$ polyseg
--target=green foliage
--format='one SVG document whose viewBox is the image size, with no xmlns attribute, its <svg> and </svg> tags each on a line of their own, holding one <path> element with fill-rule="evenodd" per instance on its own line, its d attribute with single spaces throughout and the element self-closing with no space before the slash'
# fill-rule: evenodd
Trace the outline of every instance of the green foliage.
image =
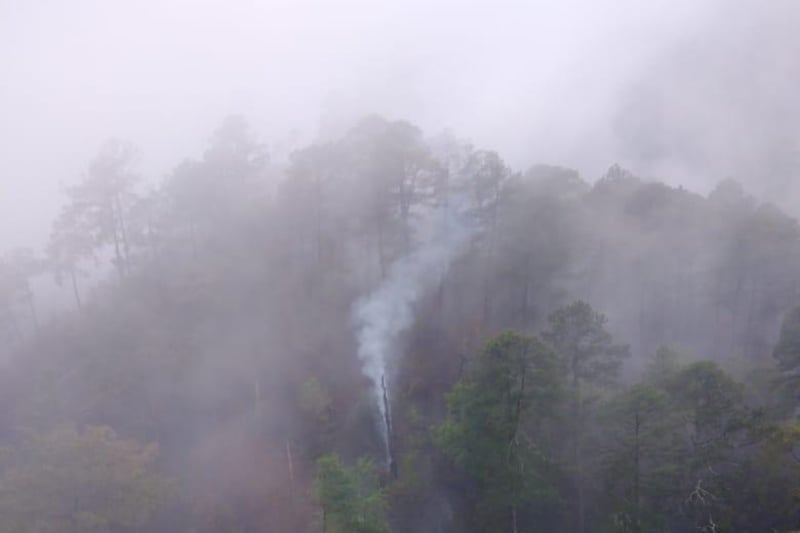
<svg viewBox="0 0 800 533">
<path fill-rule="evenodd" d="M 544 333 L 544 338 L 551 343 L 560 358 L 568 380 L 572 383 L 606 384 L 615 378 L 624 359 L 630 356 L 628 346 L 614 344 L 611 334 L 605 329 L 607 318 L 593 309 L 590 305 L 582 301 L 577 301 L 552 313 L 549 317 L 549 329 Z"/>
<path fill-rule="evenodd" d="M 713 523 L 720 527 L 737 529 L 736 501 L 748 491 L 740 487 L 744 482 L 742 476 L 750 459 L 740 451 L 761 442 L 765 435 L 765 427 L 760 412 L 751 410 L 746 402 L 744 385 L 736 381 L 714 362 L 700 361 L 687 365 L 664 382 L 662 388 L 669 396 L 669 411 L 664 420 L 675 421 L 667 436 L 677 444 L 673 451 L 660 459 L 662 466 L 670 475 L 661 480 L 661 504 L 672 528 L 704 528 Z"/>
<path fill-rule="evenodd" d="M 727 531 L 749 531 L 759 529 L 755 524 L 768 523 L 759 506 L 768 505 L 764 493 L 798 481 L 798 471 L 789 464 L 791 445 L 778 443 L 792 441 L 791 433 L 764 420 L 763 414 L 747 406 L 744 387 L 713 362 L 699 361 L 680 367 L 675 364 L 674 355 L 662 350 L 649 370 L 649 383 L 635 385 L 611 399 L 605 406 L 603 422 L 604 461 L 603 470 L 605 493 L 602 499 L 610 531 L 668 531 L 703 530 L 714 527 Z M 787 512 L 795 514 L 795 499 L 790 490 L 780 496 L 773 496 L 774 509 L 769 514 L 775 517 Z M 654 372 L 655 367 L 668 371 Z"/>
<path fill-rule="evenodd" d="M 675 470 L 674 460 L 681 450 L 680 419 L 674 412 L 670 397 L 662 390 L 647 384 L 637 384 L 611 398 L 604 407 L 601 419 L 604 433 L 602 451 L 603 456 L 604 502 L 610 511 L 609 515 L 614 531 L 660 531 L 669 510 L 662 504 L 665 493 L 674 482 Z"/>
<path fill-rule="evenodd" d="M 560 383 L 557 361 L 551 349 L 538 339 L 523 336 L 510 331 L 499 335 L 488 342 L 468 375 L 457 384 L 448 396 L 448 418 L 434 430 L 435 441 L 444 454 L 478 483 L 480 496 L 476 516 L 479 526 L 493 531 L 509 523 L 518 507 L 552 500 L 555 496 L 551 476 L 552 466 L 546 450 L 541 447 L 538 433 L 544 420 L 551 415 L 559 399 Z"/>
<path fill-rule="evenodd" d="M 587 429 L 591 422 L 589 410 L 598 390 L 613 383 L 623 360 L 629 356 L 629 347 L 615 344 L 611 335 L 605 328 L 606 318 L 585 302 L 577 301 L 552 313 L 549 317 L 549 328 L 544 334 L 545 339 L 553 346 L 561 362 L 561 370 L 568 384 L 570 394 L 567 412 L 568 422 L 564 428 L 565 450 L 571 451 L 569 459 L 565 459 L 569 467 L 574 493 L 573 503 L 575 507 L 574 520 L 576 529 L 581 532 L 585 530 L 586 517 L 587 479 L 594 464 L 593 457 L 585 453 Z"/>
<path fill-rule="evenodd" d="M 319 456 L 324 450 L 329 449 L 333 431 L 333 426 L 331 398 L 327 389 L 316 377 L 312 377 L 303 383 L 300 388 L 298 401 L 303 420 L 307 426 L 307 436 L 302 443 L 308 454 L 313 457 Z"/>
<path fill-rule="evenodd" d="M 512 171 L 498 154 L 452 139 L 438 145 L 410 123 L 370 116 L 342 135 L 298 150 L 285 166 L 273 165 L 242 117 L 230 117 L 215 131 L 205 152 L 182 163 L 143 197 L 137 189 L 132 146 L 118 141 L 104 146 L 79 184 L 67 188 L 67 202 L 54 226 L 46 255 L 58 281 L 68 282 L 79 313 L 57 313 L 37 327 L 34 293 L 42 264 L 27 252 L 0 255 L 0 330 L 3 371 L 0 375 L 0 517 L 7 531 L 222 531 L 310 531 L 316 493 L 327 531 L 387 531 L 387 520 L 403 531 L 741 531 L 788 531 L 798 525 L 798 430 L 793 419 L 800 394 L 800 311 L 796 297 L 800 276 L 800 226 L 777 208 L 758 203 L 733 182 L 723 183 L 708 197 L 640 179 L 616 165 L 592 187 L 570 169 L 538 165 L 525 172 Z M 428 235 L 435 205 L 462 207 L 476 230 L 468 246 L 432 288 L 415 299 L 415 322 L 392 364 L 393 447 L 398 475 L 381 491 L 369 462 L 346 466 L 326 451 L 356 456 L 377 443 L 365 383 L 353 346 L 352 305 Z M 21 432 L 54 427 L 67 420 L 107 424 L 139 442 L 159 441 L 161 466 L 183 480 L 181 500 L 167 517 L 157 509 L 170 501 L 170 483 L 156 472 L 155 449 L 99 429 L 47 431 L 19 445 Z M 617 382 L 629 349 L 613 339 L 605 316 L 584 302 L 557 307 L 581 294 L 613 316 L 613 328 L 641 354 L 656 352 L 639 384 L 630 382 L 643 361 L 635 360 Z M 492 339 L 478 356 L 470 358 L 489 333 L 509 328 L 543 332 L 542 341 L 508 332 Z M 718 363 L 696 362 L 668 347 L 672 342 Z M 750 388 L 759 379 L 757 395 L 728 374 L 734 367 Z M 120 275 L 101 279 L 110 258 Z M 783 316 L 783 329 L 773 352 L 774 328 Z M 96 260 L 91 283 L 79 274 Z"/>
<path fill-rule="evenodd" d="M 796 410 L 800 396 L 800 306 L 785 313 L 778 340 L 773 351 L 773 356 L 777 362 L 778 369 L 781 373 L 777 382 L 780 402 L 784 405 L 784 410 L 791 414 Z"/>
<path fill-rule="evenodd" d="M 317 459 L 314 487 L 315 496 L 322 510 L 322 528 L 324 533 L 386 533 L 390 531 L 385 515 L 386 506 L 384 491 L 379 487 L 374 465 L 370 460 L 362 458 L 352 467 L 346 467 L 336 455 L 328 454 Z"/>
<path fill-rule="evenodd" d="M 315 376 L 302 384 L 299 398 L 300 406 L 303 411 L 308 413 L 320 422 L 327 422 L 330 417 L 330 407 L 331 399 L 329 393 Z"/>
<path fill-rule="evenodd" d="M 794 531 L 800 519 L 800 456 L 800 425 L 796 422 L 789 422 L 774 425 L 757 450 L 748 456 L 731 482 L 732 488 L 730 496 L 732 501 L 728 511 L 737 531 L 754 531 L 767 525 L 772 531 Z"/>
<path fill-rule="evenodd" d="M 779 338 L 773 352 L 774 356 L 777 359 L 780 370 L 787 371 L 797 370 L 800 366 L 800 308 L 795 308 L 786 314 L 780 332 Z"/>
<path fill-rule="evenodd" d="M 687 357 L 674 347 L 667 346 L 663 346 L 658 348 L 652 359 L 649 362 L 645 374 L 645 381 L 658 385 L 662 385 L 672 379 L 677 372 L 679 372 Z"/>
<path fill-rule="evenodd" d="M 748 413 L 744 400 L 744 388 L 724 372 L 716 363 L 708 361 L 699 361 L 691 364 L 675 375 L 667 385 L 667 389 L 674 399 L 675 405 L 684 415 L 692 445 L 704 454 L 708 453 L 720 446 L 727 446 L 729 442 L 739 431 L 744 429 Z"/>
<path fill-rule="evenodd" d="M 89 427 L 80 432 L 72 428 L 57 429 L 33 438 L 11 454 L 11 461 L 6 463 L 0 483 L 0 530 L 24 533 L 50 533 L 80 531 L 131 531 L 146 524 L 157 511 L 168 503 L 174 491 L 173 482 L 154 472 L 154 463 L 159 449 L 154 444 L 142 445 L 134 441 L 120 438 L 109 427 Z"/>
<path fill-rule="evenodd" d="M 120 275 L 126 275 L 130 269 L 131 239 L 130 228 L 127 223 L 131 209 L 138 199 L 133 187 L 139 177 L 130 170 L 136 158 L 136 148 L 129 143 L 116 139 L 111 139 L 104 144 L 89 166 L 88 173 L 82 182 L 66 190 L 70 201 L 59 217 L 59 231 L 54 232 L 54 244 L 64 249 L 58 253 L 59 261 L 66 261 L 73 269 L 75 261 L 92 253 L 109 249 L 113 252 L 113 262 Z"/>
</svg>

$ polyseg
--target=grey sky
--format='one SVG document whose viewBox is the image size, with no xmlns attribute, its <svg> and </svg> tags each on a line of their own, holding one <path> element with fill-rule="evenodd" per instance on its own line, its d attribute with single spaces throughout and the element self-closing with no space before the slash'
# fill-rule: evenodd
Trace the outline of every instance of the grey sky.
<svg viewBox="0 0 800 533">
<path fill-rule="evenodd" d="M 321 124 L 342 124 L 368 111 L 411 120 L 431 134 L 447 128 L 480 146 L 497 149 L 516 169 L 537 162 L 574 166 L 590 180 L 615 161 L 628 165 L 635 171 L 705 190 L 721 178 L 733 174 L 757 193 L 787 201 L 800 165 L 799 40 L 794 34 L 800 20 L 800 3 L 792 0 L 753 1 L 693 0 L 430 1 L 412 0 L 386 2 L 141 0 L 0 0 L 0 249 L 20 245 L 42 245 L 61 201 L 58 184 L 77 180 L 105 137 L 116 136 L 132 140 L 141 150 L 140 172 L 150 180 L 158 179 L 184 157 L 199 154 L 212 128 L 227 114 L 238 111 L 248 117 L 261 137 L 272 147 L 313 139 Z M 757 182 L 755 173 L 769 166 Z"/>
</svg>

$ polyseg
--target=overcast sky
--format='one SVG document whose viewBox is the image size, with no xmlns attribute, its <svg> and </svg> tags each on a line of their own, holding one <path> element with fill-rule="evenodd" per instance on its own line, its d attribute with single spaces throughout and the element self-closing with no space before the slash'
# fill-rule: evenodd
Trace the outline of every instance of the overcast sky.
<svg viewBox="0 0 800 533">
<path fill-rule="evenodd" d="M 184 157 L 199 155 L 212 129 L 229 113 L 244 113 L 263 140 L 275 150 L 316 137 L 322 124 L 344 124 L 369 111 L 412 121 L 432 135 L 446 128 L 482 147 L 494 148 L 518 170 L 539 162 L 576 167 L 591 181 L 615 161 L 643 174 L 706 192 L 718 180 L 731 175 L 755 192 L 791 209 L 799 191 L 800 149 L 800 1 L 792 0 L 565 0 L 514 2 L 494 0 L 439 1 L 421 0 L 342 2 L 284 0 L 0 0 L 0 248 L 43 244 L 61 201 L 60 184 L 77 181 L 104 139 L 113 135 L 133 141 L 141 150 L 140 171 L 147 179 L 158 180 Z"/>
</svg>

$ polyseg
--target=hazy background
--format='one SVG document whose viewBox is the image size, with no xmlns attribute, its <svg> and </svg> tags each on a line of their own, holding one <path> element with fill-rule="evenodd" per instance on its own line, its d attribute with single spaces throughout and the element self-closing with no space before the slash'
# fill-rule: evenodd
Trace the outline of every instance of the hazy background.
<svg viewBox="0 0 800 533">
<path fill-rule="evenodd" d="M 576 167 L 591 181 L 615 161 L 635 171 L 705 192 L 722 177 L 736 177 L 755 193 L 793 210 L 800 159 L 800 36 L 800 2 L 789 0 L 751 1 L 602 0 L 580 1 L 326 2 L 231 0 L 221 2 L 190 0 L 109 1 L 0 0 L 0 248 L 43 243 L 61 200 L 60 185 L 77 180 L 105 137 L 116 136 L 134 141 L 141 149 L 140 170 L 145 179 L 157 180 L 183 158 L 200 153 L 211 130 L 229 113 L 243 113 L 278 157 L 315 136 L 339 129 L 367 111 L 412 121 L 431 134 L 447 128 L 481 146 L 496 149 L 517 169 L 539 161 Z"/>
</svg>

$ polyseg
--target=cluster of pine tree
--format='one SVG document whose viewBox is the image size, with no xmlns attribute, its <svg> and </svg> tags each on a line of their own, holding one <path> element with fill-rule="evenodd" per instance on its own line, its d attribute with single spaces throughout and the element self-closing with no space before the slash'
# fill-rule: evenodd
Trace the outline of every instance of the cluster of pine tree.
<svg viewBox="0 0 800 533">
<path fill-rule="evenodd" d="M 340 136 L 295 151 L 287 162 L 273 161 L 241 117 L 230 117 L 214 133 L 202 157 L 186 160 L 148 189 L 136 171 L 137 150 L 121 140 L 106 143 L 79 182 L 68 188 L 45 251 L 13 250 L 0 256 L 0 531 L 17 532 L 391 532 L 789 532 L 800 528 L 800 424 L 796 421 L 800 376 L 800 225 L 774 206 L 757 202 L 734 181 L 724 181 L 707 197 L 639 178 L 616 166 L 591 185 L 570 169 L 540 165 L 515 173 L 497 155 L 444 134 L 430 139 L 409 123 L 369 116 Z M 461 199 L 475 232 L 459 256 L 415 305 L 415 320 L 393 353 L 390 381 L 396 473 L 385 468 L 372 394 L 358 357 L 352 312 L 355 304 L 384 280 L 394 264 L 424 243 L 427 216 L 454 197 Z M 36 287 L 52 276 L 71 297 L 72 309 L 46 313 Z"/>
</svg>

